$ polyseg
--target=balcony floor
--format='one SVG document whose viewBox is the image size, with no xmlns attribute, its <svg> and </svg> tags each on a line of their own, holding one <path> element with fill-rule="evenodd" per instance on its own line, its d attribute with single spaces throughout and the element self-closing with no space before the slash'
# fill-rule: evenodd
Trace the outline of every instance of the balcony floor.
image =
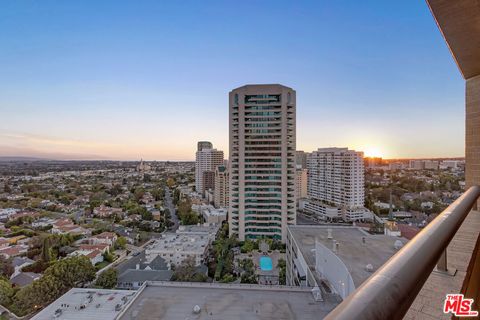
<svg viewBox="0 0 480 320">
<path fill-rule="evenodd" d="M 460 293 L 465 279 L 472 255 L 473 255 L 480 232 L 480 211 L 471 211 L 465 220 L 448 247 L 447 252 L 448 269 L 457 268 L 456 276 L 449 276 L 434 271 L 429 277 L 404 318 L 405 319 L 425 319 L 429 320 L 442 319 L 450 319 L 452 315 L 447 315 L 442 312 L 445 297 L 447 293 Z"/>
</svg>

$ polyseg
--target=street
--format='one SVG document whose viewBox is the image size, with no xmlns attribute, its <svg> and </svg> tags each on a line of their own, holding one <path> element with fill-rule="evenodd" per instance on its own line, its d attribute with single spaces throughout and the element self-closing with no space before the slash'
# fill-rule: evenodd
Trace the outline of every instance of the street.
<svg viewBox="0 0 480 320">
<path fill-rule="evenodd" d="M 164 203 L 165 207 L 169 209 L 171 217 L 171 221 L 175 224 L 168 229 L 171 231 L 175 231 L 178 229 L 179 225 L 179 221 L 173 201 L 170 189 L 167 187 L 165 187 L 165 194 Z"/>
</svg>

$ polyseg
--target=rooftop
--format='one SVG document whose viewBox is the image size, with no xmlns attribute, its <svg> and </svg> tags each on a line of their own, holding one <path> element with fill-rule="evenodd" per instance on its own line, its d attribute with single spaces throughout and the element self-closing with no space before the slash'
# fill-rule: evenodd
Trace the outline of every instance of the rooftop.
<svg viewBox="0 0 480 320">
<path fill-rule="evenodd" d="M 162 237 L 157 239 L 151 244 L 146 247 L 146 255 L 149 256 L 152 252 L 161 251 L 190 252 L 201 252 L 205 251 L 210 242 L 210 237 L 206 234 L 191 234 L 165 233 L 160 236 Z"/>
<path fill-rule="evenodd" d="M 111 320 L 116 319 L 120 313 L 131 300 L 135 297 L 136 291 L 116 290 L 95 289 L 73 288 L 33 317 L 32 320 L 70 319 L 81 320 L 90 320 L 94 319 Z"/>
<path fill-rule="evenodd" d="M 297 287 L 284 287 L 250 285 L 165 282 L 161 282 L 147 286 L 120 319 L 126 320 L 131 319 L 167 319 L 172 320 L 197 319 L 260 319 L 264 320 L 273 319 L 277 320 L 284 319 L 317 319 L 322 318 L 335 307 L 336 303 L 324 302 L 316 302 L 309 289 L 301 289 Z M 197 305 L 201 307 L 199 313 L 195 314 L 192 309 Z"/>
<path fill-rule="evenodd" d="M 351 275 L 356 288 L 373 274 L 366 270 L 366 265 L 371 263 L 374 272 L 398 251 L 394 246 L 395 242 L 399 240 L 404 244 L 408 241 L 404 238 L 381 235 L 373 235 L 357 227 L 345 226 L 315 225 L 297 225 L 295 226 L 289 226 L 291 233 L 312 273 L 316 276 L 317 283 L 322 282 L 320 276 L 315 270 L 315 239 L 323 245 L 329 250 L 333 250 L 333 239 L 339 244 L 339 249 L 335 254 L 340 258 L 347 268 Z M 328 239 L 328 229 L 332 230 L 332 239 Z M 362 238 L 366 238 L 364 245 Z"/>
</svg>

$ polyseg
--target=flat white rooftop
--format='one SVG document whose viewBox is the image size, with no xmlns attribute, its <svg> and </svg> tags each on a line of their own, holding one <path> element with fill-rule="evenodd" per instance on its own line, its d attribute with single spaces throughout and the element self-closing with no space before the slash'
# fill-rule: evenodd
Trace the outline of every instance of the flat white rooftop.
<svg viewBox="0 0 480 320">
<path fill-rule="evenodd" d="M 161 282 L 150 284 L 140 293 L 138 297 L 120 319 L 125 320 L 135 319 L 140 320 L 154 319 L 183 320 L 188 319 L 202 320 L 213 320 L 260 319 L 264 320 L 317 319 L 322 319 L 337 305 L 339 301 L 315 301 L 310 290 L 305 288 L 281 286 L 270 286 L 226 284 Z M 193 312 L 195 305 L 199 307 L 198 313 Z"/>
<path fill-rule="evenodd" d="M 107 320 L 113 320 L 117 318 L 122 310 L 135 298 L 137 291 L 116 290 L 81 288 L 73 288 L 33 317 L 32 320 L 72 319 L 79 320 L 94 320 L 98 319 Z"/>
<path fill-rule="evenodd" d="M 379 234 L 370 234 L 358 227 L 352 226 L 316 225 L 296 225 L 288 227 L 304 258 L 307 264 L 316 278 L 318 284 L 323 280 L 316 271 L 315 241 L 317 241 L 330 250 L 333 250 L 333 240 L 337 241 L 339 248 L 335 255 L 342 260 L 350 273 L 356 287 L 358 287 L 367 279 L 391 257 L 399 250 L 395 248 L 395 242 L 400 241 L 402 245 L 407 243 L 407 239 L 400 237 L 396 237 Z M 373 272 L 367 271 L 365 266 L 370 263 L 373 268 Z M 331 231 L 332 239 L 328 238 L 329 228 Z"/>
</svg>

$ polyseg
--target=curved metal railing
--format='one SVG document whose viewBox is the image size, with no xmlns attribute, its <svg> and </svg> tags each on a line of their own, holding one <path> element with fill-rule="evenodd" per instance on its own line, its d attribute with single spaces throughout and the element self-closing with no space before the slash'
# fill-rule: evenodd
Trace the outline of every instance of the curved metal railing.
<svg viewBox="0 0 480 320">
<path fill-rule="evenodd" d="M 448 245 L 480 196 L 480 186 L 473 186 L 447 208 L 423 230 L 404 246 L 401 250 L 388 260 L 385 264 L 329 314 L 325 319 L 332 320 L 369 319 L 402 319 L 406 313 L 437 263 L 444 253 Z"/>
</svg>

